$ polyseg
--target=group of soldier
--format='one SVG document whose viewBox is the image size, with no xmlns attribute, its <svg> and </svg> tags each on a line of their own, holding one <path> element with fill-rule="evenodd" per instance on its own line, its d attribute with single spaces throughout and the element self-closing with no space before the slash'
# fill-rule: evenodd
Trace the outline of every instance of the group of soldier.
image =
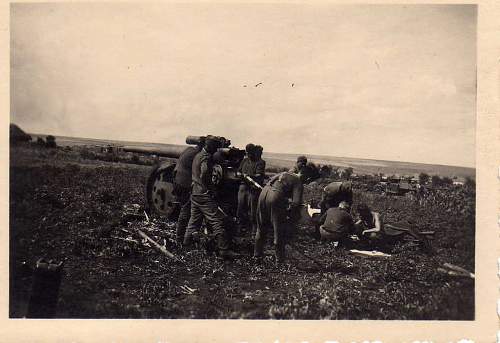
<svg viewBox="0 0 500 343">
<path fill-rule="evenodd" d="M 311 166 L 304 155 L 299 157 L 293 169 L 273 175 L 264 185 L 266 164 L 262 157 L 263 147 L 249 143 L 245 148 L 246 155 L 238 168 L 237 175 L 241 181 L 238 191 L 237 223 L 238 231 L 243 232 L 250 229 L 254 239 L 254 257 L 257 261 L 262 259 L 267 237 L 272 231 L 276 262 L 279 264 L 285 261 L 285 240 L 290 239 L 300 215 L 303 198 L 303 184 L 311 180 Z M 230 260 L 241 255 L 232 249 L 231 244 L 233 231 L 227 224 L 227 216 L 220 203 L 212 179 L 212 172 L 214 165 L 214 156 L 219 148 L 217 139 L 208 136 L 196 146 L 188 147 L 181 155 L 174 171 L 174 193 L 180 205 L 180 210 L 176 230 L 178 244 L 184 248 L 191 246 L 196 235 L 201 229 L 203 222 L 215 238 L 218 254 L 223 259 Z M 382 224 L 378 213 L 372 212 L 366 205 L 360 204 L 357 211 L 358 217 L 356 222 L 349 212 L 353 196 L 351 182 L 333 182 L 324 188 L 321 203 L 321 215 L 316 221 L 316 236 L 324 240 L 330 240 L 343 243 L 353 234 L 357 233 L 361 236 L 374 237 L 381 231 Z"/>
</svg>

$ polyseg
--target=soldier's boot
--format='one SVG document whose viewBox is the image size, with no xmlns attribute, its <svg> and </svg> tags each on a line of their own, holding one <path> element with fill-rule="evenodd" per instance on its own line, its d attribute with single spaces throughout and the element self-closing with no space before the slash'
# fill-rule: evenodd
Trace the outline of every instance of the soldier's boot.
<svg viewBox="0 0 500 343">
<path fill-rule="evenodd" d="M 187 247 L 191 245 L 192 245 L 192 239 L 191 235 L 185 235 L 182 242 L 183 247 Z"/>
<path fill-rule="evenodd" d="M 264 254 L 264 246 L 265 240 L 260 237 L 260 235 L 256 234 L 255 238 L 254 251 L 254 255 L 252 255 L 256 258 L 262 258 Z"/>
<path fill-rule="evenodd" d="M 238 257 L 242 256 L 238 253 L 234 251 L 229 248 L 229 241 L 225 235 L 223 234 L 218 234 L 216 238 L 219 255 L 219 257 L 225 260 L 231 260 Z"/>
<path fill-rule="evenodd" d="M 251 225 L 251 237 L 255 237 L 256 235 L 257 230 L 257 226 L 256 223 L 252 222 Z"/>
<path fill-rule="evenodd" d="M 178 246 L 182 246 L 185 236 L 185 230 L 184 230 L 177 228 L 176 231 L 176 242 Z"/>
<path fill-rule="evenodd" d="M 182 247 L 184 240 L 184 235 L 176 235 L 176 244 L 180 247 Z"/>
<path fill-rule="evenodd" d="M 285 261 L 285 244 L 281 243 L 283 242 L 277 242 L 279 243 L 275 244 L 275 257 L 276 265 L 282 265 Z"/>
<path fill-rule="evenodd" d="M 191 247 L 193 246 L 195 241 L 195 237 L 197 237 L 197 233 L 196 231 L 192 231 L 186 230 L 183 241 L 183 247 Z"/>
</svg>

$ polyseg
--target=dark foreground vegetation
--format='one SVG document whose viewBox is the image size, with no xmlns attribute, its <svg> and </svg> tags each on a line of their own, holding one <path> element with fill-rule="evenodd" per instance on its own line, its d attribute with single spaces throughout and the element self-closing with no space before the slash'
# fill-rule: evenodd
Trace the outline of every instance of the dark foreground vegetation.
<svg viewBox="0 0 500 343">
<path fill-rule="evenodd" d="M 87 159 L 71 150 L 56 149 L 49 150 L 20 147 L 11 149 L 10 188 L 10 317 L 22 317 L 26 314 L 35 262 L 42 256 L 64 262 L 64 274 L 59 295 L 57 318 L 205 318 L 286 319 L 425 319 L 474 320 L 474 279 L 454 277 L 436 271 L 446 261 L 474 272 L 474 242 L 475 194 L 473 190 L 460 187 L 431 191 L 422 196 L 386 196 L 356 182 L 355 202 L 364 201 L 383 214 L 386 222 L 408 227 L 436 231 L 432 254 L 425 254 L 414 241 L 399 243 L 387 251 L 393 256 L 385 259 L 362 258 L 314 239 L 311 235 L 312 227 L 302 224 L 292 246 L 287 249 L 290 265 L 279 268 L 275 267 L 269 255 L 261 266 L 253 264 L 250 257 L 252 242 L 249 236 L 238 239 L 237 245 L 246 256 L 230 264 L 224 264 L 203 248 L 182 252 L 174 246 L 174 224 L 155 217 L 147 223 L 142 216 L 130 216 L 130 210 L 144 207 L 144 188 L 150 166 Z M 181 258 L 182 262 L 175 262 L 146 243 L 134 232 L 138 227 Z M 305 200 L 318 201 L 323 184 L 329 181 L 325 179 L 306 186 Z"/>
</svg>

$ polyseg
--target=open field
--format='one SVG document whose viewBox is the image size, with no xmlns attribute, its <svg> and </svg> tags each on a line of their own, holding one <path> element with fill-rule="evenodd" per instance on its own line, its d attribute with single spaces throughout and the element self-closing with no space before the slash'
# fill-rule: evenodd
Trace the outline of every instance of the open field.
<svg viewBox="0 0 500 343">
<path fill-rule="evenodd" d="M 405 175 L 415 175 L 424 172 L 430 175 L 435 175 L 451 177 L 456 176 L 464 178 L 468 177 L 475 178 L 475 169 L 457 166 L 438 165 L 408 162 L 388 161 L 356 158 L 325 156 L 319 155 L 307 155 L 309 160 L 321 165 L 328 164 L 343 168 L 352 167 L 355 173 L 362 174 L 376 174 L 381 173 L 390 175 L 394 174 Z M 65 146 L 92 145 L 104 145 L 109 144 L 148 148 L 161 150 L 176 145 L 171 144 L 136 142 L 118 141 L 72 137 L 56 136 L 58 145 Z M 266 161 L 269 167 L 280 168 L 288 168 L 292 167 L 300 153 L 294 154 L 288 154 L 268 152 L 264 151 L 263 157 Z M 39 134 L 30 134 L 35 138 L 46 136 Z"/>
<path fill-rule="evenodd" d="M 144 206 L 144 186 L 150 167 L 82 159 L 70 151 L 22 148 L 11 148 L 10 188 L 10 317 L 23 317 L 26 313 L 34 262 L 42 256 L 65 261 L 57 318 L 188 318 L 307 319 L 441 319 L 474 320 L 474 280 L 464 278 L 455 278 L 438 273 L 436 269 L 447 261 L 474 272 L 474 222 L 475 194 L 458 189 L 441 191 L 428 198 L 418 200 L 401 197 L 388 197 L 373 193 L 355 191 L 355 203 L 362 199 L 383 213 L 387 222 L 436 231 L 433 255 L 425 254 L 412 242 L 397 245 L 387 251 L 394 256 L 385 260 L 362 258 L 313 239 L 310 225 L 301 225 L 292 247 L 286 248 L 290 264 L 283 268 L 275 268 L 269 256 L 262 265 L 254 265 L 250 259 L 251 237 L 245 236 L 238 239 L 237 245 L 246 256 L 230 264 L 221 263 L 214 255 L 202 248 L 189 251 L 179 251 L 172 242 L 174 224 L 155 217 L 148 224 L 142 218 L 130 218 L 124 215 L 123 208 L 135 204 Z M 145 246 L 134 232 L 134 228 L 140 228 L 181 258 L 183 263 L 174 262 L 151 247 Z M 305 200 L 319 199 L 321 182 L 306 186 Z M 186 292 L 185 285 L 195 291 Z"/>
</svg>

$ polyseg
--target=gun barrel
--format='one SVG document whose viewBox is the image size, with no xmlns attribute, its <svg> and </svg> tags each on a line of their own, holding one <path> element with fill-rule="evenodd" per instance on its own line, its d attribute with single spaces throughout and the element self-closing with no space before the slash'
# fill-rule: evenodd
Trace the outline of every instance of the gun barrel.
<svg viewBox="0 0 500 343">
<path fill-rule="evenodd" d="M 166 148 L 157 149 L 153 149 L 145 147 L 138 147 L 126 146 L 122 148 L 124 152 L 129 152 L 142 154 L 147 155 L 155 155 L 163 157 L 174 158 L 178 158 L 181 154 L 188 146 L 173 146 Z"/>
<path fill-rule="evenodd" d="M 191 135 L 186 137 L 186 144 L 193 145 L 203 144 L 204 140 L 205 140 L 205 136 L 193 136 Z"/>
</svg>

